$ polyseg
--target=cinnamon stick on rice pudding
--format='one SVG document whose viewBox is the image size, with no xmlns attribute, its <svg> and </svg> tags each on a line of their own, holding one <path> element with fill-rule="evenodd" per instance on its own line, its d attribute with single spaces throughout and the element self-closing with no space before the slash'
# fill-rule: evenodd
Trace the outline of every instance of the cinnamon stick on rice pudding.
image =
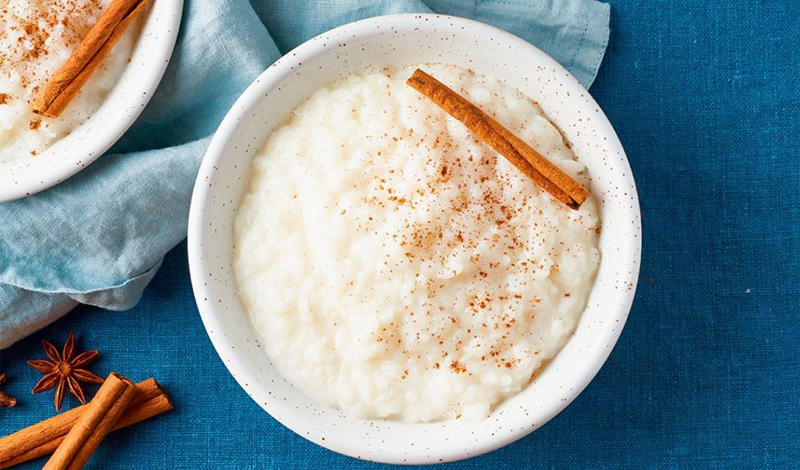
<svg viewBox="0 0 800 470">
<path fill-rule="evenodd" d="M 120 29 L 107 51 L 93 63 L 93 73 L 84 73 L 70 91 L 70 100 L 57 101 L 58 109 L 38 109 L 39 115 L 34 110 L 43 92 L 47 91 L 49 83 L 69 60 L 111 5 L 121 1 L 103 0 L 0 0 L 0 163 L 18 159 L 34 157 L 71 132 L 97 111 L 109 92 L 117 82 L 130 58 L 139 28 L 139 18 L 130 17 L 130 27 Z"/>
</svg>

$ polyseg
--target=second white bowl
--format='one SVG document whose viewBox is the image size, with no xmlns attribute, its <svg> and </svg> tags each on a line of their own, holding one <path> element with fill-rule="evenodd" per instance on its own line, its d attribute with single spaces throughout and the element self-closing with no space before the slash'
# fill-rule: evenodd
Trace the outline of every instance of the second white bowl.
<svg viewBox="0 0 800 470">
<path fill-rule="evenodd" d="M 155 91 L 168 65 L 180 28 L 183 0 L 153 0 L 143 13 L 144 18 L 130 60 L 122 75 L 101 106 L 91 117 L 67 136 L 59 140 L 38 156 L 21 158 L 0 164 L 0 203 L 25 197 L 56 185 L 85 168 L 110 148 L 128 129 L 140 115 Z"/>
</svg>

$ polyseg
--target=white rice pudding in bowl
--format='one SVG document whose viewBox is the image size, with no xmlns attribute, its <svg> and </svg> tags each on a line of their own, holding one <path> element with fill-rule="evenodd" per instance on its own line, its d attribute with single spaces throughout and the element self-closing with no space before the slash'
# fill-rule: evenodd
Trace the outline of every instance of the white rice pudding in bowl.
<svg viewBox="0 0 800 470">
<path fill-rule="evenodd" d="M 47 82 L 69 58 L 112 0 L 0 0 L 0 103 L 0 163 L 39 155 L 57 141 L 73 131 L 97 111 L 122 74 L 130 58 L 138 32 L 140 20 L 136 19 L 125 32 L 66 109 L 56 119 L 40 116 L 33 112 L 33 103 Z"/>
<path fill-rule="evenodd" d="M 360 417 L 425 422 L 454 418 L 484 420 L 496 405 L 528 385 L 538 370 L 562 348 L 574 331 L 589 296 L 600 261 L 598 243 L 600 224 L 597 202 L 591 196 L 576 212 L 553 198 L 460 123 L 405 83 L 413 69 L 371 71 L 353 75 L 317 91 L 295 110 L 290 120 L 275 130 L 253 161 L 250 187 L 236 213 L 234 267 L 241 298 L 274 366 L 295 386 L 318 401 Z M 467 98 L 583 185 L 589 187 L 589 175 L 536 102 L 498 80 L 461 69 L 427 64 L 421 67 Z"/>
</svg>

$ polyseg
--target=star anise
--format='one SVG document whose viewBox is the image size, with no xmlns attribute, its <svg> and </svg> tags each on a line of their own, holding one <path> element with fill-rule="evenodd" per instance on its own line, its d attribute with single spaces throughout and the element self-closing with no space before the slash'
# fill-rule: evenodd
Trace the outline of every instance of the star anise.
<svg viewBox="0 0 800 470">
<path fill-rule="evenodd" d="M 0 406 L 7 407 L 14 407 L 16 404 L 16 399 L 10 396 L 6 393 L 0 389 Z M 0 374 L 0 385 L 6 382 L 6 374 Z"/>
<path fill-rule="evenodd" d="M 100 351 L 94 350 L 85 352 L 75 357 L 75 346 L 76 342 L 74 332 L 71 332 L 61 354 L 55 346 L 46 340 L 42 340 L 43 347 L 50 361 L 44 360 L 27 360 L 30 366 L 45 375 L 36 385 L 32 391 L 34 394 L 44 392 L 56 387 L 54 403 L 56 410 L 60 411 L 66 388 L 83 404 L 87 403 L 80 382 L 93 383 L 103 383 L 102 379 L 82 367 L 93 361 L 98 355 Z"/>
</svg>

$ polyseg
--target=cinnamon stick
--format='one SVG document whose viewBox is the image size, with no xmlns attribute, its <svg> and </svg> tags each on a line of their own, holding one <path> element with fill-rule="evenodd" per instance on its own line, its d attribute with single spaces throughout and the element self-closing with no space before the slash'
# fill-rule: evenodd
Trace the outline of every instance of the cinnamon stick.
<svg viewBox="0 0 800 470">
<path fill-rule="evenodd" d="M 134 383 L 117 373 L 111 373 L 95 396 L 89 404 L 87 409 L 74 425 L 70 431 L 45 465 L 42 470 L 80 470 L 117 420 L 133 397 L 136 389 Z"/>
<path fill-rule="evenodd" d="M 84 405 L 53 417 L 0 439 L 0 469 L 8 468 L 50 454 L 56 450 L 75 423 L 84 413 L 89 405 Z M 173 406 L 169 398 L 157 382 L 151 378 L 136 384 L 136 391 L 127 408 L 112 429 L 112 431 L 128 426 L 171 410 Z"/>
<path fill-rule="evenodd" d="M 47 83 L 39 97 L 34 103 L 33 108 L 36 113 L 49 117 L 58 117 L 80 90 L 110 51 L 132 21 L 142 9 L 148 0 L 113 0 L 107 9 L 101 16 L 66 62 Z"/>
<path fill-rule="evenodd" d="M 590 194 L 584 187 L 492 118 L 466 99 L 422 70 L 417 69 L 407 81 L 408 85 L 420 92 L 449 114 L 460 121 L 525 174 L 554 197 L 576 211 Z"/>
</svg>

